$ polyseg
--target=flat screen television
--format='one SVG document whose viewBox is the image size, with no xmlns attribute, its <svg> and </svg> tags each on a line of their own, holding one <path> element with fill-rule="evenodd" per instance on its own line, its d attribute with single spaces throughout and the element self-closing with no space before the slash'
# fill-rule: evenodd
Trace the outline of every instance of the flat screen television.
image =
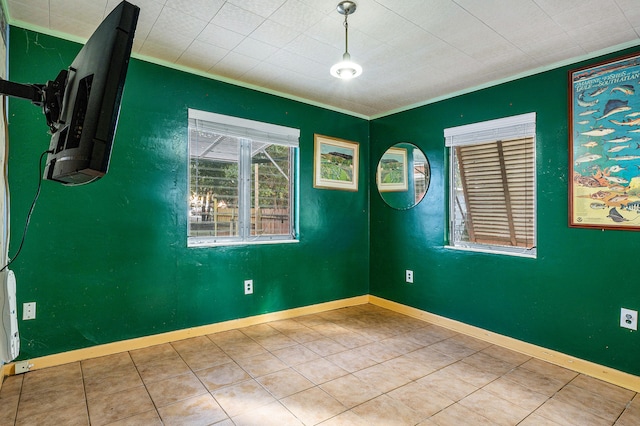
<svg viewBox="0 0 640 426">
<path fill-rule="evenodd" d="M 99 25 L 68 68 L 61 71 L 55 80 L 42 84 L 22 84 L 5 81 L 0 81 L 0 93 L 31 100 L 35 104 L 42 107 L 52 134 L 44 175 L 45 179 L 57 181 L 67 185 L 79 185 L 95 181 L 107 173 L 119 114 L 122 95 L 140 9 L 123 0 Z"/>
<path fill-rule="evenodd" d="M 67 72 L 67 81 L 57 128 L 52 137 L 45 172 L 44 178 L 72 185 L 88 183 L 100 178 L 107 172 L 119 114 L 121 100 L 139 12 L 139 8 L 124 1 L 107 16 L 95 31 L 73 61 Z"/>
</svg>

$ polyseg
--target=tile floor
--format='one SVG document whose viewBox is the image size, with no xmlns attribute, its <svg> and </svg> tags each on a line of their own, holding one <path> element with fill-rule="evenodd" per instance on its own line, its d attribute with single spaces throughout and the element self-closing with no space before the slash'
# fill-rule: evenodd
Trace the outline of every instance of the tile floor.
<svg viewBox="0 0 640 426">
<path fill-rule="evenodd" d="M 572 425 L 640 425 L 640 396 L 634 392 L 372 305 L 361 305 L 204 336 L 35 371 L 6 378 L 0 393 L 0 424 L 35 425 L 278 425 Z"/>
</svg>

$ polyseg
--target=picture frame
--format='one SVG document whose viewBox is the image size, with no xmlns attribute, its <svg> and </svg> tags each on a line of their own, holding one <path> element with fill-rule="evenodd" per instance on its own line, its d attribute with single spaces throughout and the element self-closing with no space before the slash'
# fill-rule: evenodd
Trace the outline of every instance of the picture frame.
<svg viewBox="0 0 640 426">
<path fill-rule="evenodd" d="M 569 226 L 583 228 L 640 230 L 640 54 L 634 54 L 569 71 L 569 168 L 571 175 L 569 182 Z"/>
<path fill-rule="evenodd" d="M 408 190 L 408 157 L 406 148 L 393 147 L 386 150 L 379 163 L 377 169 L 376 178 L 379 192 L 403 192 Z"/>
<path fill-rule="evenodd" d="M 345 140 L 316 134 L 314 134 L 314 180 L 313 184 L 315 188 L 354 191 L 358 191 L 359 157 L 359 143 Z"/>
</svg>

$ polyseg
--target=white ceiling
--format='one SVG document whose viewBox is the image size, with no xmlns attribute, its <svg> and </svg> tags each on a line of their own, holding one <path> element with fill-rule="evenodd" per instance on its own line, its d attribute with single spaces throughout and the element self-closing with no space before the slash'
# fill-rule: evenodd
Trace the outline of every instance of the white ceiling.
<svg viewBox="0 0 640 426">
<path fill-rule="evenodd" d="M 134 45 L 134 57 L 152 61 L 292 98 L 369 118 L 379 116 L 568 63 L 640 44 L 640 0 L 356 0 L 358 10 L 349 17 L 349 50 L 353 60 L 364 66 L 364 73 L 355 80 L 343 81 L 330 76 L 329 67 L 341 59 L 344 49 L 344 17 L 336 11 L 337 0 L 130 0 L 141 9 Z M 5 0 L 10 24 L 84 42 L 119 0 Z"/>
</svg>

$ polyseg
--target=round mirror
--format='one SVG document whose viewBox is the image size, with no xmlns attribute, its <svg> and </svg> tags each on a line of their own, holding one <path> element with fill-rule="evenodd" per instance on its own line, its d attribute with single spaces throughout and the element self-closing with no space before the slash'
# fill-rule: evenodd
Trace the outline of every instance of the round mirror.
<svg viewBox="0 0 640 426">
<path fill-rule="evenodd" d="M 430 181 L 430 166 L 425 154 L 416 146 L 410 143 L 402 142 L 390 147 L 382 156 L 377 167 L 376 179 L 378 190 L 382 198 L 390 207 L 401 210 L 411 209 L 422 200 L 428 189 Z"/>
</svg>

